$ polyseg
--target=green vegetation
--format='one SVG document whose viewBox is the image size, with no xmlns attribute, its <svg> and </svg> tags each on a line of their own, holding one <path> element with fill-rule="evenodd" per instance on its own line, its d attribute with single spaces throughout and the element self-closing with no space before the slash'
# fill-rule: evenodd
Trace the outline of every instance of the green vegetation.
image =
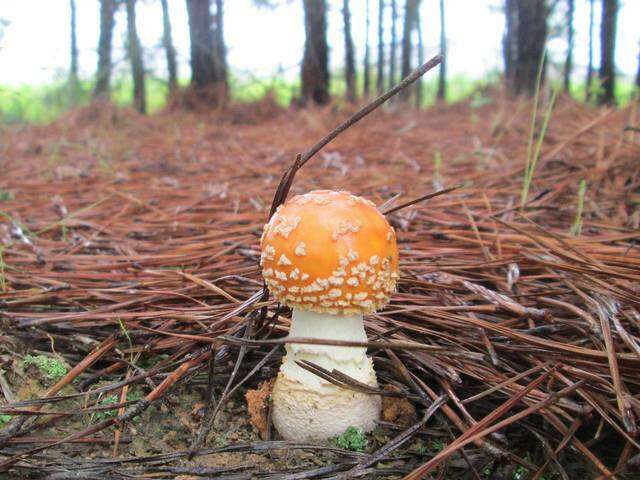
<svg viewBox="0 0 640 480">
<path fill-rule="evenodd" d="M 10 415 L 4 414 L 0 414 L 0 429 L 5 427 L 4 426 L 12 419 L 12 416 Z"/>
<path fill-rule="evenodd" d="M 32 365 L 36 365 L 41 374 L 48 380 L 55 381 L 63 377 L 67 374 L 67 367 L 62 361 L 43 355 L 33 356 L 28 354 L 23 358 L 23 363 L 25 367 Z"/>
<path fill-rule="evenodd" d="M 15 196 L 13 192 L 5 190 L 0 190 L 0 202 L 5 201 L 10 201 L 15 199 Z"/>
<path fill-rule="evenodd" d="M 579 183 L 578 198 L 578 202 L 577 207 L 576 216 L 570 230 L 570 233 L 575 236 L 579 236 L 581 232 L 582 228 L 582 218 L 584 207 L 584 199 L 586 191 L 586 182 L 583 178 Z"/>
<path fill-rule="evenodd" d="M 118 413 L 118 407 L 113 409 L 95 412 L 94 417 L 99 420 L 102 421 L 107 419 L 116 417 Z M 116 405 L 120 403 L 120 394 L 112 394 L 101 398 L 103 399 L 99 402 L 99 406 L 103 406 Z M 130 390 L 127 394 L 126 401 L 129 402 L 140 400 L 143 396 L 141 392 L 137 390 Z"/>
<path fill-rule="evenodd" d="M 367 444 L 367 438 L 361 430 L 355 427 L 351 426 L 346 429 L 346 431 L 335 438 L 335 445 L 343 449 L 360 452 L 363 452 Z"/>
</svg>

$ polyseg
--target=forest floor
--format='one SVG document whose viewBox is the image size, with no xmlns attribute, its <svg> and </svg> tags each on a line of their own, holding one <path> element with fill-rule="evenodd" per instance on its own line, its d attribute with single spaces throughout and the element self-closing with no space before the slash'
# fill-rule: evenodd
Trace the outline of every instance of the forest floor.
<svg viewBox="0 0 640 480">
<path fill-rule="evenodd" d="M 637 102 L 619 110 L 591 108 L 560 97 L 545 135 L 540 135 L 544 106 L 534 134 L 530 134 L 532 105 L 488 92 L 472 101 L 418 111 L 393 106 L 375 112 L 332 142 L 297 174 L 291 195 L 318 188 L 347 189 L 387 208 L 462 182 L 463 188 L 387 215 L 398 232 L 401 275 L 398 292 L 384 311 L 365 319 L 381 387 L 397 396 L 386 397 L 383 422 L 366 439 L 364 450 L 337 440 L 320 446 L 286 443 L 268 426 L 268 401 L 250 401 L 259 418 L 250 419 L 245 395 L 275 376 L 284 350 L 272 341 L 286 335 L 289 314 L 260 296 L 259 239 L 280 177 L 295 158 L 353 112 L 347 107 L 304 110 L 283 109 L 268 100 L 206 112 L 169 111 L 146 117 L 108 105 L 94 105 L 71 112 L 48 126 L 0 126 L 0 428 L 0 469 L 12 477 L 47 478 L 276 478 L 423 478 L 628 478 L 640 469 L 640 446 L 636 440 L 640 414 L 640 137 Z M 527 158 L 539 157 L 523 207 L 521 202 Z"/>
</svg>

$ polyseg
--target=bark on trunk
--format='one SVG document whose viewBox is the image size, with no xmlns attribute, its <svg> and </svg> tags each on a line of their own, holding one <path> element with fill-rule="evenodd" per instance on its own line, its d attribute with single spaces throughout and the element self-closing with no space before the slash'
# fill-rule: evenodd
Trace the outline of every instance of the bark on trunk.
<svg viewBox="0 0 640 480">
<path fill-rule="evenodd" d="M 100 32 L 98 48 L 98 62 L 96 79 L 96 83 L 94 91 L 94 98 L 107 96 L 110 90 L 111 64 L 112 38 L 114 23 L 115 4 L 113 0 L 101 0 L 100 17 Z"/>
<path fill-rule="evenodd" d="M 127 22 L 127 31 L 128 53 L 130 58 L 133 81 L 133 91 L 134 105 L 137 111 L 144 114 L 146 110 L 145 77 L 141 48 L 136 26 L 135 0 L 126 0 Z"/>
<path fill-rule="evenodd" d="M 639 50 L 638 61 L 638 66 L 635 80 L 636 90 L 637 94 L 640 94 L 640 52 Z"/>
<path fill-rule="evenodd" d="M 396 80 L 396 64 L 397 37 L 396 20 L 397 22 L 397 4 L 396 0 L 391 0 L 391 37 L 390 41 L 389 64 L 389 71 L 388 88 L 390 89 L 395 84 Z"/>
<path fill-rule="evenodd" d="M 76 4 L 75 0 L 70 0 L 70 5 L 71 21 L 70 25 L 71 29 L 71 50 L 70 75 L 72 82 L 76 82 L 78 78 L 78 58 L 77 35 L 77 15 Z"/>
<path fill-rule="evenodd" d="M 445 13 L 444 0 L 440 0 L 439 4 L 440 10 L 440 52 L 443 56 L 443 59 L 440 65 L 438 84 L 437 98 L 442 101 L 444 101 L 446 97 L 446 64 L 447 56 L 446 58 L 447 48 L 445 20 Z"/>
<path fill-rule="evenodd" d="M 401 77 L 403 78 L 409 75 L 411 71 L 412 33 L 415 26 L 415 20 L 417 9 L 417 0 L 406 0 L 403 31 L 402 46 Z M 410 94 L 410 89 L 404 89 L 400 94 L 402 98 L 407 99 Z"/>
<path fill-rule="evenodd" d="M 417 64 L 420 65 L 424 60 L 424 46 L 422 30 L 422 25 L 419 4 L 421 0 L 418 0 L 416 10 L 414 21 L 414 28 L 416 29 L 418 38 L 417 51 Z M 421 76 L 416 82 L 416 88 L 415 107 L 419 109 L 422 105 L 423 101 L 423 80 Z"/>
<path fill-rule="evenodd" d="M 602 16 L 600 36 L 601 50 L 601 62 L 599 75 L 602 88 L 599 100 L 599 104 L 615 104 L 615 44 L 618 4 L 618 0 L 602 0 Z"/>
<path fill-rule="evenodd" d="M 588 62 L 586 84 L 585 99 L 586 103 L 590 101 L 592 94 L 593 68 L 593 40 L 594 18 L 594 0 L 589 0 L 590 7 L 589 14 L 589 29 L 588 52 Z"/>
<path fill-rule="evenodd" d="M 214 57 L 217 89 L 219 93 L 220 100 L 226 101 L 228 97 L 228 71 L 226 55 L 226 45 L 224 39 L 224 9 L 223 0 L 216 0 L 216 6 L 215 27 L 213 39 L 214 39 Z"/>
<path fill-rule="evenodd" d="M 170 94 L 174 93 L 177 87 L 177 74 L 176 51 L 173 44 L 171 23 L 167 0 L 161 0 L 163 15 L 163 46 L 165 51 L 168 73 L 168 80 L 169 92 Z"/>
<path fill-rule="evenodd" d="M 221 0 L 217 0 L 217 10 L 214 24 L 210 8 L 210 0 L 187 0 L 187 11 L 189 20 L 190 40 L 191 47 L 190 52 L 191 56 L 190 60 L 192 73 L 191 84 L 202 100 L 213 105 L 221 104 L 226 98 L 227 93 L 225 51 L 222 28 L 222 10 Z"/>
<path fill-rule="evenodd" d="M 370 0 L 366 0 L 366 9 L 365 32 L 365 49 L 363 71 L 363 94 L 365 98 L 369 98 L 370 94 L 370 45 L 369 39 L 370 21 Z"/>
<path fill-rule="evenodd" d="M 506 30 L 503 42 L 505 77 L 506 85 L 508 89 L 513 90 L 515 82 L 515 66 L 517 59 L 517 44 L 518 40 L 517 35 L 518 9 L 517 0 L 506 0 L 505 5 L 505 10 Z"/>
<path fill-rule="evenodd" d="M 326 7 L 325 0 L 304 0 L 304 7 L 305 29 L 306 34 L 301 74 L 302 96 L 303 102 L 313 101 L 317 104 L 326 104 L 330 101 L 329 88 L 328 49 L 326 35 Z"/>
<path fill-rule="evenodd" d="M 567 8 L 567 53 L 564 68 L 564 90 L 570 94 L 571 80 L 571 76 L 573 64 L 574 31 L 573 20 L 575 7 L 574 0 L 567 0 L 568 3 Z"/>
<path fill-rule="evenodd" d="M 382 94 L 384 90 L 384 0 L 378 0 L 378 42 L 377 75 L 376 83 L 378 95 Z"/>
<path fill-rule="evenodd" d="M 356 78 L 353 39 L 351 33 L 351 17 L 349 5 L 349 0 L 343 0 L 343 10 L 342 8 L 344 27 L 345 53 L 345 75 L 347 90 L 346 96 L 348 101 L 352 103 L 356 101 Z"/>
<path fill-rule="evenodd" d="M 545 0 L 515 0 L 517 7 L 517 22 L 515 26 L 517 42 L 515 57 L 511 51 L 511 58 L 515 60 L 513 66 L 513 91 L 517 94 L 526 93 L 533 96 L 536 88 L 537 73 L 543 58 L 546 42 L 548 9 Z M 544 80 L 544 65 L 542 65 L 543 71 L 542 79 Z"/>
</svg>

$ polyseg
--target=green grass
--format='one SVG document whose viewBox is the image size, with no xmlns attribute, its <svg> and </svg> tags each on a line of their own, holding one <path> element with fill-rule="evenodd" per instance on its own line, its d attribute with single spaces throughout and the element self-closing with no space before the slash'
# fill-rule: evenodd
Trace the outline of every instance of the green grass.
<svg viewBox="0 0 640 480">
<path fill-rule="evenodd" d="M 67 367 L 62 361 L 43 355 L 33 356 L 28 354 L 23 358 L 23 363 L 25 367 L 32 365 L 36 365 L 41 374 L 48 380 L 55 381 L 63 377 L 67 374 Z"/>
<path fill-rule="evenodd" d="M 0 86 L 0 123 L 49 123 L 65 112 L 75 107 L 87 104 L 92 99 L 93 80 L 82 80 L 74 85 L 61 77 L 50 84 L 42 85 Z M 232 101 L 245 102 L 260 100 L 267 94 L 273 95 L 277 103 L 286 106 L 299 94 L 300 86 L 298 78 L 292 81 L 279 74 L 263 78 L 247 75 L 240 75 L 232 72 L 230 79 Z M 447 81 L 446 102 L 454 103 L 471 97 L 471 106 L 477 108 L 491 103 L 492 99 L 482 94 L 482 89 L 491 85 L 499 85 L 501 72 L 493 71 L 480 80 L 463 74 L 450 75 Z M 162 79 L 148 75 L 146 82 L 147 105 L 149 113 L 157 112 L 165 106 L 168 89 L 167 83 Z M 126 72 L 112 79 L 112 99 L 117 105 L 130 106 L 132 102 L 133 91 L 131 78 Z M 435 104 L 437 88 L 437 71 L 427 74 L 423 79 L 423 108 Z M 624 105 L 633 98 L 635 90 L 633 82 L 626 78 L 620 78 L 616 84 L 616 97 L 619 104 Z M 330 94 L 337 99 L 344 98 L 346 84 L 343 73 L 338 70 L 331 75 Z M 571 92 L 573 97 L 579 100 L 584 99 L 585 83 L 573 82 Z M 374 68 L 371 79 L 371 91 L 372 97 L 376 95 L 376 80 Z M 362 72 L 358 72 L 358 91 L 361 96 L 363 77 Z M 188 79 L 181 79 L 180 85 L 188 85 Z M 597 77 L 594 81 L 594 90 L 598 88 Z M 593 96 L 593 102 L 597 97 L 597 91 Z"/>
<path fill-rule="evenodd" d="M 334 439 L 335 445 L 343 449 L 360 452 L 363 452 L 367 444 L 367 439 L 364 433 L 356 427 L 351 426 L 346 429 L 346 431 Z"/>
</svg>

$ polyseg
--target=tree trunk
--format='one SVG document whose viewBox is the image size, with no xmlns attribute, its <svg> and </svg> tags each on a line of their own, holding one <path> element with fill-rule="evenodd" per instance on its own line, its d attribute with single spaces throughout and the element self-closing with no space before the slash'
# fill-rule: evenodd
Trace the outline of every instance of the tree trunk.
<svg viewBox="0 0 640 480">
<path fill-rule="evenodd" d="M 216 84 L 218 92 L 219 100 L 226 101 L 228 98 L 228 70 L 226 56 L 226 45 L 224 39 L 224 13 L 223 0 L 216 0 L 216 6 L 215 27 L 213 39 L 214 41 L 214 60 L 216 79 Z"/>
<path fill-rule="evenodd" d="M 389 64 L 389 88 L 393 87 L 395 83 L 396 79 L 396 62 L 397 38 L 396 19 L 397 21 L 397 5 L 396 0 L 391 0 L 391 33 L 390 48 L 389 57 L 390 55 Z"/>
<path fill-rule="evenodd" d="M 365 33 L 365 49 L 363 71 L 363 94 L 365 98 L 369 98 L 370 94 L 370 46 L 369 41 L 370 19 L 370 0 L 366 0 L 366 10 Z"/>
<path fill-rule="evenodd" d="M 547 32 L 547 25 L 548 9 L 546 5 L 546 0 L 516 0 L 517 8 L 517 48 L 513 76 L 514 81 L 513 90 L 516 94 L 526 93 L 532 96 L 536 90 L 537 74 L 544 55 Z M 542 79 L 544 79 L 544 65 L 542 65 L 543 71 Z"/>
<path fill-rule="evenodd" d="M 378 95 L 382 94 L 384 90 L 384 0 L 378 0 L 378 47 L 377 70 L 377 91 Z"/>
<path fill-rule="evenodd" d="M 356 87 L 354 49 L 353 40 L 351 33 L 351 17 L 349 5 L 349 0 L 343 0 L 343 10 L 342 8 L 344 27 L 345 53 L 345 75 L 347 90 L 347 101 L 354 103 L 356 100 Z"/>
<path fill-rule="evenodd" d="M 78 57 L 77 34 L 77 17 L 76 4 L 75 0 L 70 0 L 70 4 L 71 22 L 70 26 L 71 28 L 71 50 L 70 77 L 72 82 L 76 83 L 78 79 Z"/>
<path fill-rule="evenodd" d="M 594 16 L 594 0 L 589 0 L 590 8 L 589 20 L 588 61 L 586 84 L 585 99 L 586 103 L 590 101 L 592 93 L 593 67 L 593 38 Z"/>
<path fill-rule="evenodd" d="M 98 63 L 96 83 L 94 91 L 94 98 L 108 96 L 110 89 L 110 80 L 112 65 L 111 66 L 112 36 L 113 32 L 115 7 L 114 0 L 101 0 L 100 17 L 100 32 L 98 48 Z"/>
<path fill-rule="evenodd" d="M 189 20 L 190 42 L 190 61 L 192 73 L 191 83 L 194 90 L 199 95 L 200 99 L 213 105 L 221 103 L 226 97 L 226 73 L 223 68 L 225 56 L 224 51 L 224 42 L 220 45 L 222 37 L 222 11 L 220 4 L 216 13 L 215 24 L 216 31 L 214 36 L 213 28 L 214 24 L 210 9 L 210 0 L 187 0 L 187 11 Z"/>
<path fill-rule="evenodd" d="M 601 62 L 599 74 L 602 89 L 598 99 L 600 104 L 615 104 L 615 50 L 616 28 L 618 5 L 618 0 L 602 0 L 602 15 L 600 36 L 601 50 Z"/>
<path fill-rule="evenodd" d="M 414 27 L 417 31 L 417 58 L 417 64 L 420 65 L 424 62 L 424 45 L 422 31 L 422 25 L 419 4 L 421 0 L 418 0 L 414 20 Z M 417 109 L 421 108 L 423 101 L 423 80 L 420 76 L 416 82 L 416 89 L 415 106 Z"/>
<path fill-rule="evenodd" d="M 137 111 L 141 113 L 146 113 L 145 78 L 141 48 L 136 26 L 135 0 L 126 0 L 127 22 L 127 33 L 128 52 L 131 64 L 133 83 L 133 89 L 134 105 Z"/>
<path fill-rule="evenodd" d="M 567 19 L 567 53 L 564 68 L 564 90 L 570 94 L 571 79 L 571 75 L 573 64 L 574 33 L 573 21 L 575 6 L 574 0 L 567 0 L 568 4 Z"/>
<path fill-rule="evenodd" d="M 405 10 L 402 43 L 401 72 L 401 77 L 403 78 L 409 75 L 411 71 L 412 32 L 415 26 L 415 20 L 418 0 L 406 0 L 405 6 Z M 400 94 L 406 101 L 410 94 L 410 89 L 404 89 Z"/>
<path fill-rule="evenodd" d="M 328 49 L 326 35 L 326 5 L 325 0 L 304 0 L 305 33 L 306 34 L 301 74 L 302 96 L 303 102 L 313 101 L 317 104 L 326 104 L 330 101 L 329 88 Z"/>
<path fill-rule="evenodd" d="M 169 93 L 172 94 L 177 90 L 177 74 L 176 51 L 173 44 L 171 24 L 167 0 L 161 0 L 163 15 L 163 45 L 165 52 L 169 77 L 168 79 Z"/>
<path fill-rule="evenodd" d="M 446 97 L 446 61 L 447 47 L 445 21 L 445 13 L 444 0 L 440 0 L 439 4 L 440 10 L 440 53 L 443 55 L 443 59 L 440 65 L 438 81 L 438 85 L 437 98 L 442 101 L 444 101 Z"/>
<path fill-rule="evenodd" d="M 506 85 L 508 89 L 513 90 L 515 82 L 515 66 L 517 59 L 517 44 L 518 40 L 517 36 L 518 10 L 517 0 L 506 0 L 505 5 L 505 10 L 506 30 L 503 42 L 505 77 Z"/>
</svg>

